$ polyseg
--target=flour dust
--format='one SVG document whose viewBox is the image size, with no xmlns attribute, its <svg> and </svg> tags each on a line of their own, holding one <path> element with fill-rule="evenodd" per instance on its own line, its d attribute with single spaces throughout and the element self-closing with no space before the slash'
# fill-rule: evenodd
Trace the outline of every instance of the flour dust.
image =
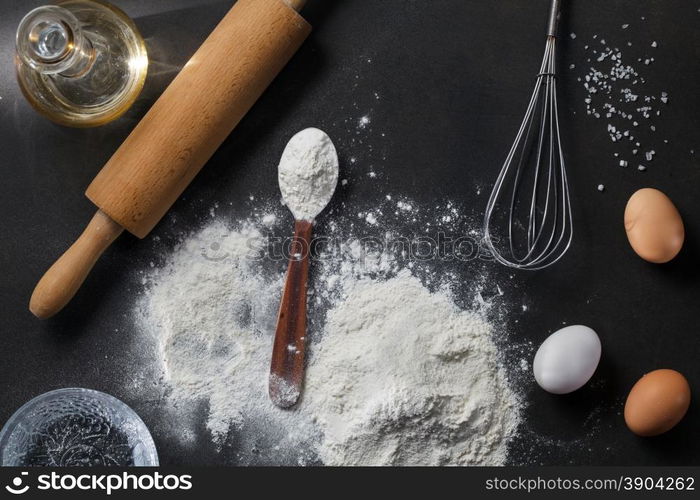
<svg viewBox="0 0 700 500">
<path fill-rule="evenodd" d="M 267 386 L 272 342 L 286 261 L 271 243 L 290 225 L 284 206 L 259 207 L 251 219 L 229 225 L 214 217 L 200 230 L 186 237 L 161 266 L 143 271 L 144 291 L 136 307 L 136 322 L 154 353 L 157 375 L 168 392 L 164 407 L 177 418 L 183 440 L 197 432 L 197 403 L 207 406 L 206 429 L 216 444 L 239 464 L 428 465 L 503 465 L 508 459 L 508 445 L 521 423 L 521 402 L 505 369 L 501 344 L 505 336 L 492 306 L 504 293 L 483 271 L 474 272 L 466 283 L 461 272 L 466 262 L 453 258 L 416 259 L 417 247 L 393 244 L 414 240 L 402 237 L 409 216 L 420 236 L 440 230 L 453 234 L 468 234 L 468 222 L 450 202 L 424 208 L 409 199 L 388 197 L 370 211 L 386 230 L 380 237 L 360 237 L 373 227 L 365 211 L 346 217 L 336 214 L 317 229 L 326 239 L 314 255 L 309 298 L 309 356 L 305 389 L 301 402 L 293 410 L 281 410 L 268 401 Z M 480 269 L 478 251 L 473 251 L 471 268 Z"/>
</svg>

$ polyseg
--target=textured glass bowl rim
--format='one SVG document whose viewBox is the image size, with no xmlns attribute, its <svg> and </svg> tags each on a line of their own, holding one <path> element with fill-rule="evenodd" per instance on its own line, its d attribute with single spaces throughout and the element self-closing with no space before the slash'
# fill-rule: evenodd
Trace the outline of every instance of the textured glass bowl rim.
<svg viewBox="0 0 700 500">
<path fill-rule="evenodd" d="M 36 406 L 37 404 L 67 396 L 69 397 L 78 395 L 83 396 L 87 395 L 88 397 L 99 400 L 117 412 L 125 415 L 133 419 L 144 428 L 145 434 L 139 436 L 152 463 L 143 466 L 159 466 L 159 461 L 157 451 L 152 437 L 148 428 L 138 414 L 125 403 L 115 397 L 103 392 L 92 389 L 73 387 L 52 390 L 37 396 L 28 401 L 15 411 L 5 424 L 0 431 L 0 453 L 5 447 L 7 441 L 19 423 L 21 423 L 26 412 Z"/>
</svg>

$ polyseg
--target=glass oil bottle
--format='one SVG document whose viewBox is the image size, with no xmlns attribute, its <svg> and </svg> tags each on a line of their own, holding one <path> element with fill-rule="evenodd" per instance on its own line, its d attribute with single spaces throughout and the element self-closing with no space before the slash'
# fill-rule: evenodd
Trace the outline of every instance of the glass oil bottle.
<svg viewBox="0 0 700 500">
<path fill-rule="evenodd" d="M 59 124 L 77 127 L 99 126 L 116 119 L 128 110 L 142 90 L 147 73 L 148 59 L 144 41 L 132 20 L 119 9 L 105 2 L 94 0 L 64 0 L 56 4 L 40 7 L 28 13 L 20 23 L 16 37 L 16 64 L 18 81 L 25 96 L 37 111 Z"/>
</svg>

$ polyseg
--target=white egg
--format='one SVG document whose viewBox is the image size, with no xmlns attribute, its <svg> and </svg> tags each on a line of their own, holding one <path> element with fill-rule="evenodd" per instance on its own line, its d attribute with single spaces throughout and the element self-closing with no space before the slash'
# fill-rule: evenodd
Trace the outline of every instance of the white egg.
<svg viewBox="0 0 700 500">
<path fill-rule="evenodd" d="M 554 394 L 567 394 L 580 388 L 588 382 L 597 368 L 601 355 L 601 345 L 600 340 L 595 331 L 588 327 L 580 325 L 574 325 L 563 328 L 552 334 L 542 343 L 535 356 L 533 366 L 533 373 L 538 384 L 545 390 Z"/>
</svg>

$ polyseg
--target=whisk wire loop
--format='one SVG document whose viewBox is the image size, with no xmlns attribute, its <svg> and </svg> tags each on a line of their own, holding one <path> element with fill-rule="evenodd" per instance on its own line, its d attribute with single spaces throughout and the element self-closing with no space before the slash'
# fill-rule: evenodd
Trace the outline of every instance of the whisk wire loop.
<svg viewBox="0 0 700 500">
<path fill-rule="evenodd" d="M 544 56 L 526 112 L 489 198 L 484 219 L 484 242 L 498 262 L 513 268 L 529 270 L 543 269 L 559 261 L 570 247 L 573 234 L 573 223 L 568 181 L 562 149 L 556 85 L 556 36 L 548 34 Z M 499 234 L 506 234 L 507 242 L 499 242 Z M 503 232 L 497 230 L 503 223 L 507 226 Z M 558 2 L 554 1 L 552 9 L 558 9 Z"/>
</svg>

